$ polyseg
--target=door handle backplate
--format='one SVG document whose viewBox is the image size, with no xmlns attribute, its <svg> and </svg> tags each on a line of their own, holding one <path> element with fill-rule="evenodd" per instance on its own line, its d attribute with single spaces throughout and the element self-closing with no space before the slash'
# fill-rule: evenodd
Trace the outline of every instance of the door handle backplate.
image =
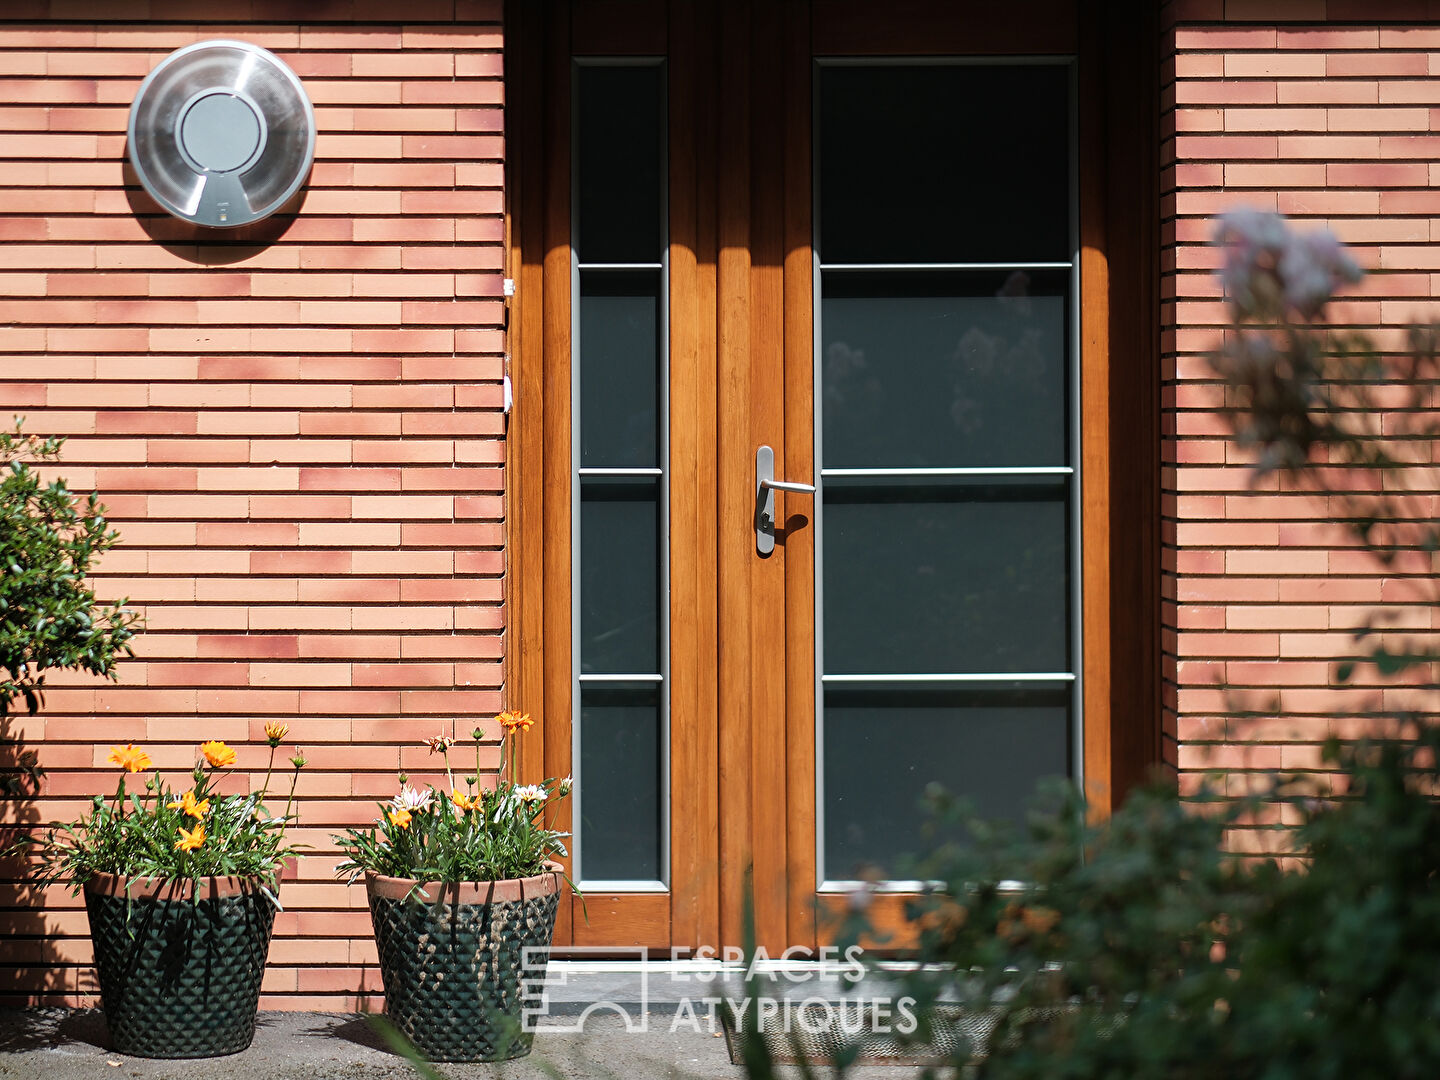
<svg viewBox="0 0 1440 1080">
<path fill-rule="evenodd" d="M 815 485 L 799 482 L 775 480 L 774 475 L 774 450 L 768 445 L 761 445 L 756 452 L 756 475 L 755 528 L 757 553 L 763 556 L 773 552 L 775 545 L 775 491 L 780 490 L 796 493 L 815 494 Z"/>
</svg>

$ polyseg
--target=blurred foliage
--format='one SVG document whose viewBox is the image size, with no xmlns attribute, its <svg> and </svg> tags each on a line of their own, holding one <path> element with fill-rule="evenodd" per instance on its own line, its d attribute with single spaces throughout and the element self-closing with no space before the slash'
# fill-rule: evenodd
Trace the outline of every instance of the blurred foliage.
<svg viewBox="0 0 1440 1080">
<path fill-rule="evenodd" d="M 942 845 L 917 871 L 940 886 L 909 908 L 925 965 L 903 976 L 903 991 L 916 997 L 923 1020 L 917 1039 L 927 1040 L 938 1002 L 957 1002 L 995 1022 L 987 1046 L 970 1046 L 951 1064 L 958 1069 L 979 1052 L 977 1075 L 986 1078 L 1225 1080 L 1248 1078 L 1433 1077 L 1440 1074 L 1440 960 L 1440 809 L 1433 800 L 1440 735 L 1427 726 L 1404 738 L 1327 745 L 1326 757 L 1349 781 L 1344 799 L 1317 799 L 1308 779 L 1283 779 L 1251 801 L 1181 799 L 1167 786 L 1136 791 L 1110 819 L 1093 823 L 1074 794 L 1057 790 L 1049 808 L 1033 811 L 1022 830 L 969 820 L 969 841 Z M 1239 859 L 1224 851 L 1225 830 L 1261 804 L 1289 806 L 1299 859 Z M 965 814 L 947 795 L 932 793 L 941 821 L 952 828 Z"/>
<path fill-rule="evenodd" d="M 940 845 L 912 873 L 937 887 L 910 906 L 921 966 L 903 976 L 903 990 L 920 1000 L 922 1042 L 950 1002 L 994 1022 L 984 1045 L 968 1045 L 949 1065 L 988 1079 L 1323 1080 L 1440 1077 L 1440 771 L 1433 631 L 1377 632 L 1401 605 L 1388 604 L 1357 628 L 1355 653 L 1335 666 L 1335 680 L 1371 687 L 1374 701 L 1345 727 L 1372 737 L 1325 744 L 1320 771 L 1293 776 L 1250 774 L 1254 794 L 1242 801 L 1210 791 L 1182 800 L 1172 785 L 1138 790 L 1106 821 L 1092 821 L 1080 796 L 1062 787 L 1018 829 L 971 819 L 944 792 L 930 791 L 939 837 L 960 826 L 969 839 Z M 1434 555 L 1440 545 L 1436 438 L 1440 433 L 1436 327 L 1414 328 L 1405 347 L 1383 351 L 1368 335 L 1329 325 L 1334 290 L 1361 277 L 1360 269 L 1328 230 L 1299 233 L 1276 214 L 1244 211 L 1222 217 L 1216 237 L 1227 253 L 1221 277 L 1232 320 L 1212 364 L 1225 389 L 1225 413 L 1258 481 L 1278 475 L 1280 489 L 1316 495 L 1319 519 L 1331 519 L 1376 561 L 1375 574 L 1407 574 L 1405 606 L 1432 610 L 1404 625 L 1430 628 L 1437 601 Z M 1380 692 L 1398 680 L 1407 688 L 1406 713 L 1389 707 Z M 1271 855 L 1226 852 L 1242 835 L 1254 841 Z M 852 938 L 867 932 L 861 911 L 847 931 Z"/>
</svg>

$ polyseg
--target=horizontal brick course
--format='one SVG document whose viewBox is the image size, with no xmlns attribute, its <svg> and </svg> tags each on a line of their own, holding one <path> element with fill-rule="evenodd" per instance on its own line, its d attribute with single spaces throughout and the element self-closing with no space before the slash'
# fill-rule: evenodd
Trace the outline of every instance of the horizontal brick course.
<svg viewBox="0 0 1440 1080">
<path fill-rule="evenodd" d="M 219 23 L 195 0 L 11 0 L 0 38 L 0 413 L 24 412 L 28 431 L 71 435 L 60 472 L 79 488 L 98 487 L 125 542 L 105 559 L 95 582 L 102 597 L 128 595 L 149 624 L 115 685 L 75 675 L 55 676 L 42 714 L 12 723 L 50 771 L 41 797 L 25 809 L 38 820 L 77 815 L 91 793 L 112 788 L 109 743 L 139 741 L 172 776 L 189 768 L 198 738 L 223 738 L 238 748 L 242 781 L 264 777 L 264 722 L 285 722 L 311 762 L 300 781 L 308 852 L 285 880 L 263 1007 L 337 1009 L 380 1000 L 363 890 L 334 881 L 333 831 L 371 818 L 402 760 L 418 780 L 439 777 L 420 740 L 441 730 L 464 736 L 502 702 L 503 446 L 503 97 L 499 0 L 410 0 L 399 23 L 394 4 L 238 0 Z M 274 49 L 300 74 L 317 108 L 317 161 L 298 213 L 270 242 L 213 240 L 159 212 L 123 166 L 127 110 L 140 80 L 168 50 L 209 37 L 237 37 Z M 82 905 L 59 888 L 37 897 L 10 862 L 0 868 L 0 927 L 11 933 L 0 967 L 7 1002 L 94 1000 Z M 485 746 L 482 768 L 497 767 L 495 745 Z"/>
</svg>

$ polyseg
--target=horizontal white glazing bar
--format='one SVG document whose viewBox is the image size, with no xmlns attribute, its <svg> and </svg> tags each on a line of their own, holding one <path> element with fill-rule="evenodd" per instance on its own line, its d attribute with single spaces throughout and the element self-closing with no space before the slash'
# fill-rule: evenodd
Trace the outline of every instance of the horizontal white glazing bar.
<svg viewBox="0 0 1440 1080">
<path fill-rule="evenodd" d="M 921 263 L 820 263 L 821 272 L 828 271 L 997 271 L 1020 270 L 1069 270 L 1074 265 L 1069 261 L 1050 262 L 997 263 L 987 262 Z"/>
<path fill-rule="evenodd" d="M 659 271 L 664 267 L 661 262 L 627 263 L 578 262 L 577 267 L 581 272 L 590 271 Z"/>
<path fill-rule="evenodd" d="M 663 475 L 663 470 L 658 467 L 580 467 L 577 471 L 581 477 L 594 476 L 609 476 L 622 477 L 631 476 L 638 477 L 659 476 Z"/>
<path fill-rule="evenodd" d="M 589 892 L 612 893 L 663 893 L 669 891 L 669 887 L 663 882 L 655 880 L 603 880 L 583 879 L 578 882 L 578 887 L 582 893 Z"/>
<path fill-rule="evenodd" d="M 905 673 L 883 674 L 863 673 L 825 674 L 820 677 L 825 684 L 885 683 L 938 683 L 1051 682 L 1070 682 L 1076 679 L 1076 674 L 1065 672 L 1016 672 L 1012 673 Z"/>
<path fill-rule="evenodd" d="M 1056 475 L 1073 475 L 1074 469 L 1068 466 L 1028 466 L 1002 467 L 933 467 L 911 468 L 821 468 L 821 477 L 841 478 L 959 476 Z"/>
<path fill-rule="evenodd" d="M 868 882 L 857 880 L 826 880 L 818 887 L 821 893 L 848 893 L 862 890 L 883 893 L 912 893 L 929 892 L 945 887 L 945 883 L 941 881 L 906 880 L 895 880 L 875 882 Z M 1024 891 L 1027 887 L 1022 881 L 1007 879 L 997 883 L 997 891 L 1004 893 L 1016 893 Z"/>
<path fill-rule="evenodd" d="M 579 673 L 578 680 L 582 683 L 640 683 L 644 682 L 657 683 L 663 682 L 663 674 L 625 674 L 603 673 Z"/>
</svg>

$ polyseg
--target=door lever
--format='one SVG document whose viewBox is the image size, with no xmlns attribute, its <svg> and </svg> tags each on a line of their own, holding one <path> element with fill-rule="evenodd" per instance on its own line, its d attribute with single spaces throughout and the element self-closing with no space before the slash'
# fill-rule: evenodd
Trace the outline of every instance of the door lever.
<svg viewBox="0 0 1440 1080">
<path fill-rule="evenodd" d="M 768 445 L 761 445 L 756 452 L 756 501 L 755 516 L 756 550 L 759 555 L 769 555 L 775 547 L 775 490 L 797 493 L 814 494 L 817 489 L 812 484 L 774 479 L 774 450 Z"/>
</svg>

